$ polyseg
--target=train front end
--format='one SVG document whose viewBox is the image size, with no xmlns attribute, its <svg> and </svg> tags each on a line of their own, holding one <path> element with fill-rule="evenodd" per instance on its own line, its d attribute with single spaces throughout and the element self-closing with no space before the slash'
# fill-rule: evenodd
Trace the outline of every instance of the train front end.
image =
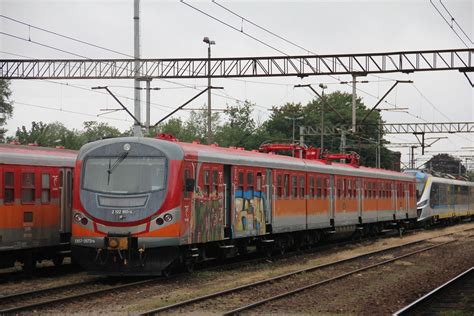
<svg viewBox="0 0 474 316">
<path fill-rule="evenodd" d="M 75 192 L 72 218 L 72 251 L 74 259 L 90 273 L 108 275 L 148 275 L 159 274 L 177 258 L 179 252 L 180 234 L 180 200 L 183 184 L 180 175 L 184 153 L 176 143 L 154 139 L 129 137 L 98 141 L 84 146 L 79 153 L 75 173 Z"/>
</svg>

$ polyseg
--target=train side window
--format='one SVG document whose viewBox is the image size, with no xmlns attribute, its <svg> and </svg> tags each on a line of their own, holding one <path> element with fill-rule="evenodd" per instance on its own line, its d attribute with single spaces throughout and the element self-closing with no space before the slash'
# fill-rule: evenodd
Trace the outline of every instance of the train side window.
<svg viewBox="0 0 474 316">
<path fill-rule="evenodd" d="M 289 197 L 290 190 L 289 189 L 289 184 L 290 186 L 289 179 L 289 174 L 285 174 L 284 177 L 284 197 L 287 198 Z"/>
<path fill-rule="evenodd" d="M 210 174 L 209 170 L 204 170 L 204 194 L 205 196 L 209 196 L 210 190 Z"/>
<path fill-rule="evenodd" d="M 215 170 L 213 172 L 213 194 L 216 194 L 217 196 L 218 188 L 218 184 L 219 186 L 218 179 L 218 172 L 219 171 Z"/>
<path fill-rule="evenodd" d="M 253 196 L 254 184 L 254 176 L 253 172 L 248 172 L 247 175 L 247 190 L 249 190 L 251 194 L 251 196 Z"/>
<path fill-rule="evenodd" d="M 300 176 L 300 198 L 305 198 L 305 178 L 304 176 Z"/>
<path fill-rule="evenodd" d="M 337 198 L 340 198 L 341 196 L 341 189 L 342 185 L 341 183 L 341 179 L 338 179 L 337 182 Z"/>
<path fill-rule="evenodd" d="M 310 177 L 309 190 L 309 198 L 314 198 L 315 196 L 315 191 L 314 184 L 315 186 L 314 180 L 314 176 L 312 176 Z"/>
<path fill-rule="evenodd" d="M 348 199 L 352 199 L 352 180 L 350 179 L 348 179 L 346 183 L 347 187 L 346 192 L 347 192 L 346 195 Z"/>
<path fill-rule="evenodd" d="M 35 174 L 33 173 L 22 173 L 21 192 L 21 202 L 24 203 L 34 203 L 35 201 Z"/>
<path fill-rule="evenodd" d="M 283 186 L 282 181 L 282 175 L 280 174 L 278 175 L 277 176 L 277 196 L 278 198 L 282 198 L 283 191 L 282 184 Z"/>
<path fill-rule="evenodd" d="M 44 204 L 49 204 L 50 202 L 50 175 L 46 173 L 42 173 L 41 176 L 41 203 Z"/>
<path fill-rule="evenodd" d="M 330 182 L 329 177 L 325 177 L 322 179 L 323 191 L 323 197 L 324 199 L 328 198 L 329 195 L 328 190 L 329 186 L 330 188 Z"/>
<path fill-rule="evenodd" d="M 259 192 L 263 191 L 262 190 L 262 175 L 261 173 L 257 173 L 256 184 L 256 190 Z"/>
<path fill-rule="evenodd" d="M 292 196 L 293 198 L 297 198 L 298 193 L 298 189 L 297 176 L 292 176 Z"/>
<path fill-rule="evenodd" d="M 187 167 L 184 171 L 184 187 L 183 185 L 184 193 L 184 198 L 189 198 L 190 196 L 190 190 L 187 190 L 190 188 L 186 188 L 188 181 L 189 178 L 190 180 L 190 171 Z"/>
<path fill-rule="evenodd" d="M 14 173 L 12 172 L 5 172 L 4 175 L 4 203 L 14 203 Z"/>
<path fill-rule="evenodd" d="M 239 172 L 238 177 L 238 188 L 241 193 L 242 191 L 242 197 L 244 193 L 244 174 L 243 172 Z"/>
<path fill-rule="evenodd" d="M 317 176 L 316 187 L 317 188 L 316 193 L 317 198 L 322 198 L 322 178 L 319 176 Z"/>
</svg>

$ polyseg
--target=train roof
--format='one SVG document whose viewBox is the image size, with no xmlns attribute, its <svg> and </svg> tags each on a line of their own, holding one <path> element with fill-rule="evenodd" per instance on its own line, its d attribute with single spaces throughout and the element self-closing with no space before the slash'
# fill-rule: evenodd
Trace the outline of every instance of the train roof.
<svg viewBox="0 0 474 316">
<path fill-rule="evenodd" d="M 353 176 L 370 177 L 375 177 L 388 179 L 409 180 L 413 180 L 415 176 L 389 170 L 379 169 L 334 162 L 329 164 L 320 160 L 310 160 L 281 155 L 263 153 L 256 151 L 249 151 L 241 149 L 205 145 L 192 143 L 176 142 L 184 150 L 186 157 L 192 157 L 196 155 L 200 161 L 249 166 L 272 168 L 278 168 L 294 170 L 319 172 L 324 173 L 341 174 Z"/>
<path fill-rule="evenodd" d="M 307 171 L 365 177 L 374 177 L 393 180 L 400 180 L 409 181 L 414 180 L 414 176 L 393 171 L 366 167 L 360 167 L 334 162 L 330 164 L 320 160 L 308 160 L 281 155 L 263 153 L 235 148 L 220 147 L 215 145 L 205 145 L 194 143 L 177 142 L 173 141 L 152 138 L 120 137 L 98 141 L 85 145 L 81 150 L 78 159 L 82 160 L 87 153 L 103 145 L 110 144 L 117 142 L 136 142 L 157 148 L 166 153 L 170 159 L 184 159 L 197 160 L 203 162 L 266 168 L 295 170 L 300 171 Z"/>
<path fill-rule="evenodd" d="M 438 177 L 432 175 L 428 175 L 428 176 L 432 182 L 433 183 L 441 183 L 455 185 L 470 186 L 474 186 L 474 182 L 459 180 L 446 178 Z"/>
<path fill-rule="evenodd" d="M 25 165 L 44 166 L 67 167 L 74 167 L 74 166 L 78 151 L 63 149 L 34 146 L 15 145 L 5 144 L 0 144 L 0 164 Z"/>
</svg>

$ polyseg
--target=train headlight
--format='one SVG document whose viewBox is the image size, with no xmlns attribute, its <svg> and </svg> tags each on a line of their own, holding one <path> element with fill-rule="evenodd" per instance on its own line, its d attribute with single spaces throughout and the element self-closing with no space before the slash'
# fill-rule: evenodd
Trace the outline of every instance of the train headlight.
<svg viewBox="0 0 474 316">
<path fill-rule="evenodd" d="M 80 224 L 87 225 L 88 223 L 88 219 L 85 217 L 83 217 L 80 222 L 82 223 Z"/>
<path fill-rule="evenodd" d="M 80 214 L 78 213 L 77 212 L 74 216 L 75 221 L 77 222 L 81 222 L 81 221 L 83 218 L 84 217 Z"/>
<path fill-rule="evenodd" d="M 108 242 L 108 246 L 111 248 L 117 248 L 119 245 L 119 241 L 115 238 L 109 238 Z"/>
<path fill-rule="evenodd" d="M 173 216 L 170 214 L 165 214 L 164 217 L 163 217 L 166 222 L 171 222 L 173 220 Z"/>
<path fill-rule="evenodd" d="M 156 221 L 157 224 L 159 225 L 163 225 L 164 221 L 162 218 L 158 218 Z"/>
<path fill-rule="evenodd" d="M 128 143 L 127 143 L 123 145 L 123 150 L 127 152 L 130 151 L 131 147 L 132 146 Z"/>
<path fill-rule="evenodd" d="M 423 200 L 425 201 L 421 201 L 417 206 L 417 207 L 421 208 L 426 206 L 428 204 L 428 200 Z"/>
</svg>

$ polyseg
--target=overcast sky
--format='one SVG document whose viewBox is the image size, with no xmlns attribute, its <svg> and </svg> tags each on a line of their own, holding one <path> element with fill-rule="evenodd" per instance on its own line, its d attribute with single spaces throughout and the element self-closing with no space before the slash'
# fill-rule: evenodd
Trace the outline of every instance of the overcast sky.
<svg viewBox="0 0 474 316">
<path fill-rule="evenodd" d="M 306 51 L 289 44 L 234 16 L 211 1 L 190 1 L 186 2 L 288 54 L 331 54 L 462 48 L 466 47 L 446 23 L 428 0 L 398 1 L 233 1 L 216 0 L 222 5 L 261 26 L 303 47 Z M 133 56 L 133 1 L 78 1 L 0 0 L 0 24 L 1 32 L 25 38 L 21 40 L 0 34 L 0 58 L 79 58 L 71 54 L 33 44 L 27 39 L 90 58 L 124 58 L 125 56 L 72 41 L 11 21 L 7 17 Z M 280 55 L 280 53 L 208 17 L 179 1 L 161 1 L 141 0 L 141 50 L 143 58 L 198 57 L 207 56 L 207 45 L 201 41 L 205 35 L 216 41 L 211 51 L 214 57 L 254 56 Z M 14 80 L 11 85 L 15 105 L 13 118 L 8 121 L 9 136 L 21 125 L 30 126 L 32 120 L 47 122 L 60 121 L 70 128 L 81 129 L 83 121 L 96 120 L 107 122 L 121 130 L 128 129 L 132 123 L 125 113 L 121 112 L 97 117 L 101 109 L 118 107 L 110 96 L 91 91 L 90 86 L 108 85 L 129 108 L 133 109 L 133 80 L 70 80 L 66 81 Z M 384 120 L 389 123 L 406 122 L 420 122 L 473 121 L 473 90 L 463 75 L 455 71 L 368 76 L 369 83 L 359 85 L 359 94 L 367 106 L 373 106 L 393 83 L 390 79 L 414 80 L 414 84 L 401 84 L 385 99 L 396 106 L 409 108 L 409 113 L 382 112 Z M 305 89 L 294 89 L 293 84 L 328 83 L 328 93 L 338 90 L 351 92 L 351 88 L 330 77 L 320 76 L 301 79 L 292 77 L 276 78 L 214 79 L 212 84 L 226 88 L 213 95 L 213 107 L 220 108 L 245 100 L 258 104 L 254 115 L 261 122 L 268 117 L 270 108 L 289 102 L 308 103 L 314 96 Z M 156 121 L 197 93 L 195 89 L 182 87 L 187 84 L 200 89 L 207 84 L 207 80 L 176 80 L 169 82 L 154 80 L 151 85 L 163 89 L 152 93 L 152 122 Z M 474 40 L 473 1 L 433 0 L 437 8 L 447 16 L 443 3 L 463 30 L 456 29 L 468 46 L 473 47 L 470 38 Z M 471 153 L 459 150 L 466 146 L 473 146 L 473 135 L 459 134 L 440 141 L 429 150 L 446 150 L 463 156 Z M 388 137 L 393 143 L 416 142 L 414 135 L 396 135 Z M 200 107 L 207 102 L 203 95 L 188 107 Z M 177 114 L 186 118 L 189 112 L 183 111 Z M 399 149 L 407 160 L 407 149 Z M 340 80 L 350 80 L 349 76 L 339 76 Z M 462 30 L 471 38 L 463 37 Z M 393 107 L 384 103 L 383 107 Z"/>
</svg>

